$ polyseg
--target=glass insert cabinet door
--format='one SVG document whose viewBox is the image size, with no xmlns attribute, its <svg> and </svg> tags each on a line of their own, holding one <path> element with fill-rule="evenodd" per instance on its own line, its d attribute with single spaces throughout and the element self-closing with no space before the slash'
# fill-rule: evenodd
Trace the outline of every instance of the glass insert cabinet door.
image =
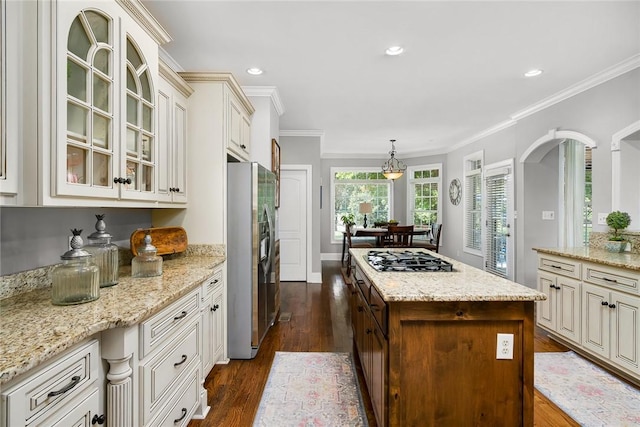
<svg viewBox="0 0 640 427">
<path fill-rule="evenodd" d="M 51 194 L 58 196 L 76 196 L 98 198 L 140 200 L 154 200 L 156 191 L 157 153 L 154 79 L 158 74 L 153 72 L 157 63 L 157 45 L 142 28 L 133 26 L 130 19 L 123 19 L 127 13 L 114 2 L 100 2 L 100 9 L 88 8 L 82 9 L 82 2 L 57 2 L 56 39 L 54 57 L 64 57 L 65 61 L 57 61 L 53 93 L 55 97 L 51 116 L 55 131 L 52 142 L 53 170 L 55 185 Z M 151 55 L 152 61 L 148 62 L 145 57 L 145 51 Z"/>
</svg>

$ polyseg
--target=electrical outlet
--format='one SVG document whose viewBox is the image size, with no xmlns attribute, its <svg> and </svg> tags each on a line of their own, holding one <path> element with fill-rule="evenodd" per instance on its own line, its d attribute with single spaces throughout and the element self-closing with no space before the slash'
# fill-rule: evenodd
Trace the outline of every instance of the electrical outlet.
<svg viewBox="0 0 640 427">
<path fill-rule="evenodd" d="M 555 215 L 554 211 L 542 211 L 542 219 L 545 220 L 554 220 Z"/>
<path fill-rule="evenodd" d="M 608 215 L 607 213 L 598 213 L 598 225 L 606 225 L 606 219 Z"/>
<path fill-rule="evenodd" d="M 509 334 L 497 333 L 497 340 L 496 359 L 513 359 L 513 352 L 514 334 Z"/>
</svg>

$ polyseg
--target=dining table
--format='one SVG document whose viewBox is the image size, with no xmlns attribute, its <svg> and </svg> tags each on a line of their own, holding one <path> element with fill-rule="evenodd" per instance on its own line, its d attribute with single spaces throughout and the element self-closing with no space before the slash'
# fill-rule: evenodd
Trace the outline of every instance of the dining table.
<svg viewBox="0 0 640 427">
<path fill-rule="evenodd" d="M 371 227 L 369 228 L 357 227 L 352 228 L 352 237 L 375 237 L 376 241 L 376 247 L 384 247 L 384 238 L 390 234 L 387 227 Z M 412 231 L 413 236 L 429 236 L 431 232 L 430 228 L 417 228 Z M 346 232 L 343 232 L 342 254 L 341 261 L 343 264 L 346 251 Z"/>
</svg>

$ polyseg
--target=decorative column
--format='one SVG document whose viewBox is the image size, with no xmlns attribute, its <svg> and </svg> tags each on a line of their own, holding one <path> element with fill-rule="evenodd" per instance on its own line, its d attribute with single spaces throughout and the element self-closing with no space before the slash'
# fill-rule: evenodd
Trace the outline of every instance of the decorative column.
<svg viewBox="0 0 640 427">
<path fill-rule="evenodd" d="M 108 361 L 110 368 L 106 376 L 108 381 L 107 388 L 107 406 L 106 410 L 107 422 L 107 427 L 132 427 L 133 413 L 132 380 L 132 375 L 133 371 L 129 363 L 131 359 L 132 355 L 119 359 L 105 359 Z"/>
</svg>

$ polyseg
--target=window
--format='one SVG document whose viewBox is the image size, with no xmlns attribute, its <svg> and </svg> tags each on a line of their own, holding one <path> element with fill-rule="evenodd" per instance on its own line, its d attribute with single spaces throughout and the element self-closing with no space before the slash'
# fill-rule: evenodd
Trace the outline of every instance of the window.
<svg viewBox="0 0 640 427">
<path fill-rule="evenodd" d="M 392 218 L 392 181 L 386 179 L 379 168 L 331 168 L 332 202 L 333 209 L 332 222 L 332 243 L 342 243 L 344 227 L 341 217 L 346 214 L 354 214 L 356 225 L 362 225 L 364 215 L 359 213 L 359 203 L 364 202 L 372 203 L 372 213 L 367 215 L 367 220 L 370 225 L 378 221 L 387 221 Z"/>
<path fill-rule="evenodd" d="M 409 214 L 407 219 L 409 224 L 413 224 L 417 228 L 428 228 L 431 224 L 440 222 L 437 220 L 442 217 L 441 209 L 442 201 L 441 197 L 442 179 L 442 164 L 434 164 L 430 165 L 426 165 L 410 167 L 407 172 L 408 180 L 408 203 L 407 210 Z"/>
<path fill-rule="evenodd" d="M 464 162 L 464 251 L 478 255 L 482 255 L 482 178 L 483 152 L 481 151 L 465 157 Z"/>
<path fill-rule="evenodd" d="M 589 246 L 590 234 L 592 230 L 592 149 L 589 147 L 585 147 L 585 161 L 584 165 L 585 169 L 585 186 L 584 201 L 583 224 L 583 243 L 585 247 Z"/>
</svg>

